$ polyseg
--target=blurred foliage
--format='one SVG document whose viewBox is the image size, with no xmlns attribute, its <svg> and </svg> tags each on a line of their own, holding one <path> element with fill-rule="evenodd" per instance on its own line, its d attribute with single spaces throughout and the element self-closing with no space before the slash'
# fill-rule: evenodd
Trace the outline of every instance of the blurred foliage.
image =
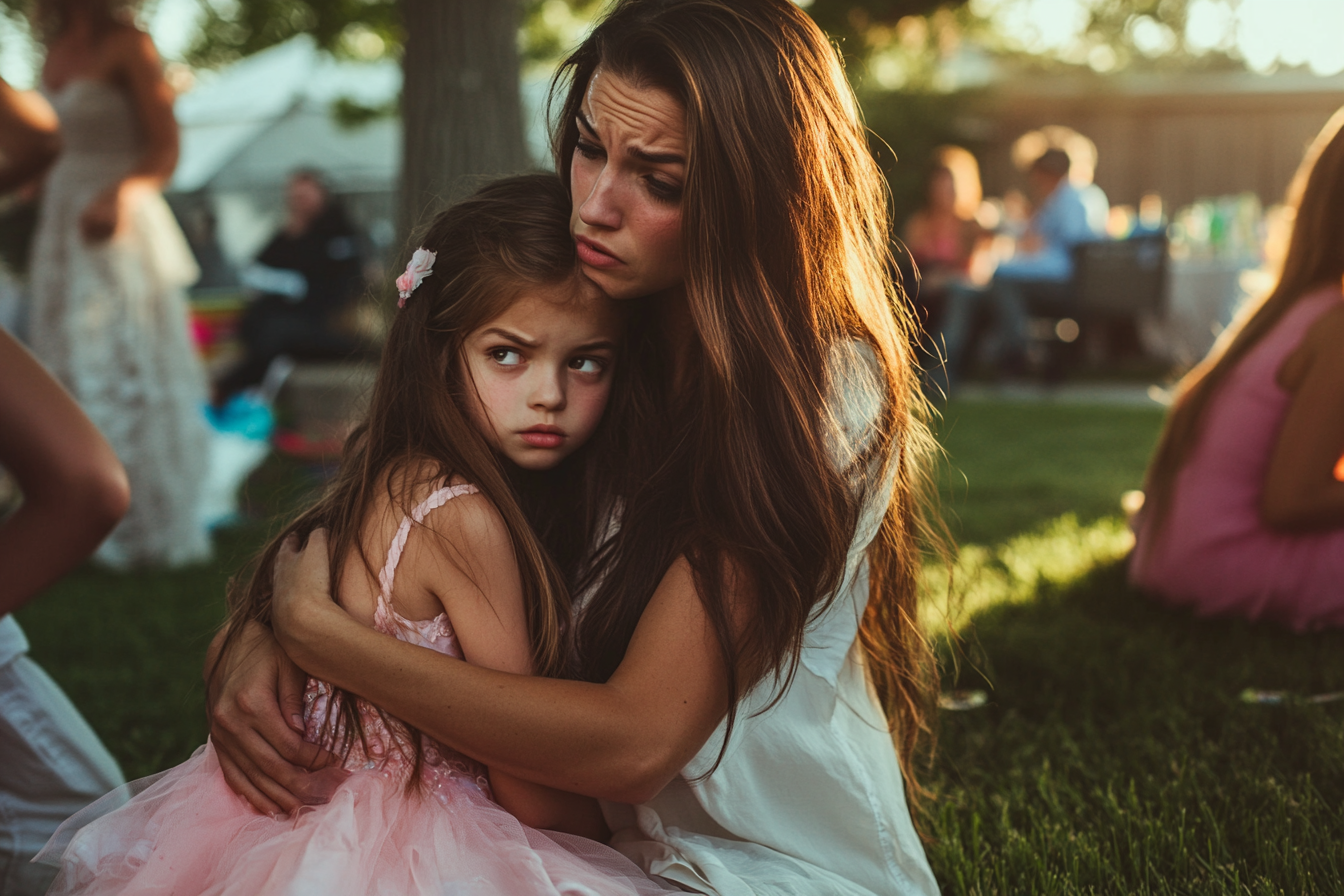
<svg viewBox="0 0 1344 896">
<path fill-rule="evenodd" d="M 200 0 L 203 13 L 200 33 L 188 51 L 186 61 L 195 66 L 216 67 L 284 41 L 300 33 L 310 33 L 322 48 L 342 57 L 364 59 L 399 56 L 406 36 L 398 0 Z M 557 58 L 579 40 L 602 6 L 605 0 L 523 0 L 523 26 L 520 32 L 520 48 L 526 61 L 549 61 Z M 0 0 L 4 3 L 20 3 L 24 0 Z"/>
<path fill-rule="evenodd" d="M 284 41 L 300 33 L 310 33 L 322 48 L 341 55 L 359 57 L 379 56 L 399 48 L 405 38 L 397 0 L 234 0 L 226 3 L 219 0 L 200 0 L 202 11 L 200 31 L 186 53 L 186 61 L 194 66 L 217 67 Z"/>
</svg>

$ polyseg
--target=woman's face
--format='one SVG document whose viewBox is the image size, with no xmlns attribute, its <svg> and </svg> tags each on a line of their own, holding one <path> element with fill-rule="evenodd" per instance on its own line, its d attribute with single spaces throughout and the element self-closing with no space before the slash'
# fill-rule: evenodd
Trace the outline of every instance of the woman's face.
<svg viewBox="0 0 1344 896">
<path fill-rule="evenodd" d="M 638 86 L 599 67 L 590 80 L 577 123 L 579 139 L 571 160 L 572 224 L 584 273 L 610 297 L 622 299 L 648 296 L 680 286 L 684 279 L 681 243 L 681 202 L 686 170 L 685 111 L 682 104 L 664 90 Z"/>
</svg>

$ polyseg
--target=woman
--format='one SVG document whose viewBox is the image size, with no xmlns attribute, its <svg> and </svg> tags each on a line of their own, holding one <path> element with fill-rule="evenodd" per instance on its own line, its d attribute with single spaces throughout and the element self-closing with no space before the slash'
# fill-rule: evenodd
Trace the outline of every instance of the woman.
<svg viewBox="0 0 1344 896">
<path fill-rule="evenodd" d="M 926 172 L 924 205 L 907 219 L 902 238 L 920 275 L 919 307 L 927 312 L 930 301 L 938 306 L 948 287 L 964 281 L 969 274 L 973 254 L 980 240 L 988 235 L 975 218 L 982 196 L 977 163 L 973 155 L 961 147 L 943 146 L 936 151 L 933 163 Z M 924 320 L 926 325 L 937 321 Z"/>
<path fill-rule="evenodd" d="M 276 702 L 293 712 L 294 662 L 374 700 L 463 752 L 525 779 L 603 799 L 616 846 L 652 873 L 699 893 L 913 894 L 937 891 L 908 811 L 889 718 L 907 764 L 922 723 L 931 666 L 915 621 L 917 469 L 928 434 L 915 415 L 915 377 L 891 306 L 884 190 L 835 53 L 815 24 L 787 0 L 622 0 L 567 63 L 570 85 L 556 138 L 557 157 L 574 199 L 573 227 L 585 272 L 610 296 L 637 301 L 654 323 L 630 355 L 644 362 L 646 402 L 631 412 L 621 487 L 619 529 L 593 558 L 572 632 L 577 681 L 499 676 L 399 650 L 392 664 L 372 663 L 362 636 L 331 599 L 322 533 L 278 568 L 272 611 L 282 653 L 261 625 L 223 658 L 212 682 L 213 734 L 234 787 L 262 810 L 290 810 L 315 790 L 293 764 L 326 761 L 278 720 Z"/>
<path fill-rule="evenodd" d="M 1174 605 L 1190 607 L 1202 615 L 1229 614 L 1280 621 L 1299 631 L 1344 623 L 1344 483 L 1339 480 L 1344 447 L 1344 301 L 1344 108 L 1334 115 L 1310 147 L 1289 191 L 1289 204 L 1295 211 L 1293 229 L 1277 285 L 1228 329 L 1211 354 L 1182 380 L 1146 481 L 1146 504 L 1136 524 L 1137 542 L 1128 573 L 1132 582 Z"/>
<path fill-rule="evenodd" d="M 29 334 L 34 353 L 64 385 L 107 438 L 127 470 L 134 496 L 128 514 L 94 555 L 97 560 L 117 568 L 140 564 L 179 565 L 207 558 L 211 545 L 199 511 L 209 452 L 208 432 L 201 407 L 206 397 L 205 375 L 190 343 L 183 286 L 195 279 L 196 269 L 185 240 L 159 192 L 177 164 L 178 134 L 172 111 L 172 97 L 151 42 L 111 0 L 42 0 L 36 7 L 34 26 L 48 48 L 41 81 L 60 119 L 65 147 L 47 179 L 31 256 Z"/>
<path fill-rule="evenodd" d="M 935 151 L 933 163 L 926 172 L 924 205 L 907 219 L 902 239 L 910 257 L 909 270 L 902 273 L 907 282 L 919 281 L 913 302 L 925 335 L 926 365 L 944 394 L 949 394 L 959 371 L 939 371 L 945 347 L 940 337 L 950 292 L 960 287 L 970 287 L 972 260 L 979 245 L 989 234 L 976 220 L 975 215 L 982 201 L 978 164 L 970 152 L 960 147 L 944 146 Z M 975 322 L 963 321 L 962 328 L 968 330 Z"/>
</svg>

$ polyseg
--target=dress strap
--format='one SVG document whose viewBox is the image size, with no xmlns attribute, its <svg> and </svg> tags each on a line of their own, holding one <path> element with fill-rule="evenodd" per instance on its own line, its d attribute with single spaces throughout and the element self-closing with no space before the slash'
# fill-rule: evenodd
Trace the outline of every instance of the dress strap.
<svg viewBox="0 0 1344 896">
<path fill-rule="evenodd" d="M 479 491 L 474 484 L 461 484 L 437 489 L 411 511 L 410 515 L 403 518 L 391 543 L 384 568 L 379 574 L 380 592 L 380 599 L 390 601 L 396 569 L 404 550 L 412 523 L 421 523 L 426 515 L 454 498 Z"/>
</svg>

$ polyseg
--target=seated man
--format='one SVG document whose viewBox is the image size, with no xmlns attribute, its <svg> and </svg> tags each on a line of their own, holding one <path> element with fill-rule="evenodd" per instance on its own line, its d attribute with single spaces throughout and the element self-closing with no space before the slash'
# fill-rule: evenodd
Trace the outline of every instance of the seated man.
<svg viewBox="0 0 1344 896">
<path fill-rule="evenodd" d="M 1002 368 L 1019 371 L 1024 363 L 1029 310 L 1067 311 L 1067 287 L 1073 275 L 1072 251 L 1076 245 L 1102 236 L 1089 222 L 1090 216 L 1081 191 L 1068 182 L 1070 159 L 1062 149 L 1048 149 L 1032 165 L 1028 173 L 1029 190 L 1036 207 L 1025 233 L 1018 240 L 1014 254 L 999 265 L 987 291 L 964 287 L 953 290 L 942 330 L 949 391 L 965 362 L 967 342 L 976 309 L 988 298 L 998 326 L 992 354 Z"/>
<path fill-rule="evenodd" d="M 233 394 L 260 383 L 273 359 L 284 354 L 299 360 L 344 359 L 360 347 L 357 340 L 341 331 L 336 320 L 363 288 L 360 237 L 317 173 L 302 169 L 291 176 L 286 194 L 287 216 L 285 224 L 241 276 L 243 283 L 258 294 L 244 312 L 238 328 L 245 357 L 222 377 L 215 387 L 215 405 L 222 406 Z"/>
</svg>

